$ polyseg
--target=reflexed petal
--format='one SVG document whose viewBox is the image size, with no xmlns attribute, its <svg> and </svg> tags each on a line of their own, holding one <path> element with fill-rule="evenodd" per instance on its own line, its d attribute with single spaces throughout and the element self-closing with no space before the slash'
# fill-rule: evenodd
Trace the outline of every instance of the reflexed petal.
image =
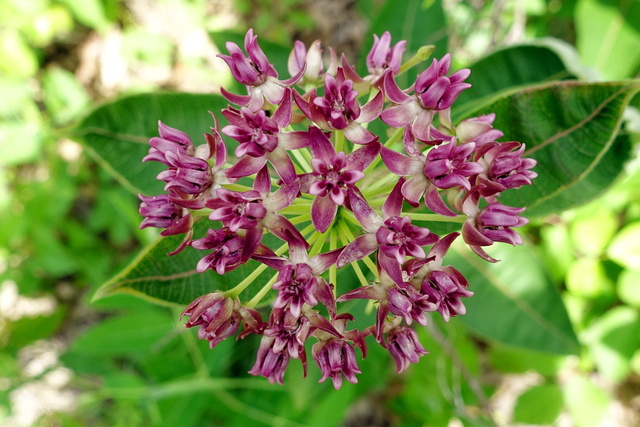
<svg viewBox="0 0 640 427">
<path fill-rule="evenodd" d="M 334 221 L 337 211 L 337 206 L 331 199 L 329 195 L 315 197 L 311 208 L 311 217 L 313 225 L 320 233 L 324 233 Z"/>
<path fill-rule="evenodd" d="M 346 156 L 346 168 L 352 170 L 363 171 L 370 165 L 380 152 L 382 145 L 378 142 L 373 142 L 354 151 Z"/>
<path fill-rule="evenodd" d="M 423 109 L 419 104 L 417 100 L 413 99 L 405 103 L 390 107 L 382 112 L 380 117 L 385 124 L 397 128 L 405 126 L 413 121 Z"/>
<path fill-rule="evenodd" d="M 325 162 L 330 162 L 332 158 L 336 155 L 335 149 L 329 138 L 326 136 L 322 130 L 315 126 L 310 126 L 309 129 L 310 149 L 315 159 L 321 160 Z"/>
<path fill-rule="evenodd" d="M 354 121 L 349 124 L 349 125 L 342 129 L 346 138 L 350 141 L 356 144 L 366 145 L 376 140 L 378 137 L 358 123 Z"/>
<path fill-rule="evenodd" d="M 286 87 L 283 97 L 279 106 L 274 113 L 272 117 L 274 121 L 278 124 L 279 128 L 282 129 L 289 125 L 292 115 L 292 110 L 291 106 L 292 104 L 291 95 L 292 89 Z"/>
<path fill-rule="evenodd" d="M 383 222 L 382 218 L 375 212 L 360 193 L 354 188 L 349 188 L 348 195 L 352 211 L 364 229 L 370 233 L 374 233 L 382 226 Z"/>
<path fill-rule="evenodd" d="M 252 157 L 246 156 L 241 158 L 238 162 L 227 171 L 227 176 L 231 178 L 239 178 L 252 175 L 258 172 L 266 163 L 266 157 Z"/>
<path fill-rule="evenodd" d="M 349 243 L 343 250 L 336 263 L 337 268 L 341 268 L 350 263 L 359 260 L 372 253 L 380 246 L 378 245 L 375 234 L 365 234 L 358 237 L 352 242 Z"/>
<path fill-rule="evenodd" d="M 425 193 L 425 202 L 428 208 L 437 213 L 444 216 L 450 216 L 452 217 L 457 216 L 457 213 L 453 212 L 444 202 L 441 197 L 439 192 L 435 186 L 431 186 Z"/>
<path fill-rule="evenodd" d="M 294 165 L 289 155 L 285 150 L 278 146 L 275 150 L 267 154 L 266 156 L 273 166 L 280 177 L 285 183 L 289 183 L 295 180 L 297 176 L 296 174 Z"/>
<path fill-rule="evenodd" d="M 278 145 L 286 150 L 298 149 L 303 148 L 309 146 L 310 142 L 309 133 L 308 131 L 292 131 L 290 132 L 282 132 L 278 134 Z"/>
<path fill-rule="evenodd" d="M 389 169 L 393 173 L 400 176 L 421 175 L 424 167 L 424 162 L 414 158 L 412 158 L 385 147 L 382 147 L 380 154 L 384 163 Z"/>
<path fill-rule="evenodd" d="M 240 95 L 234 94 L 221 87 L 220 90 L 222 95 L 230 102 L 234 104 L 244 106 L 248 105 L 251 99 L 251 95 Z"/>
<path fill-rule="evenodd" d="M 363 123 L 368 123 L 374 120 L 379 117 L 382 111 L 384 103 L 384 95 L 382 92 L 378 92 L 378 94 L 371 100 L 362 106 L 360 114 L 356 122 Z"/>
<path fill-rule="evenodd" d="M 290 183 L 282 185 L 279 189 L 267 198 L 264 203 L 267 208 L 268 209 L 273 212 L 279 211 L 292 204 L 298 195 L 300 188 L 300 180 L 295 180 Z"/>
<path fill-rule="evenodd" d="M 392 71 L 387 71 L 384 76 L 384 82 L 385 94 L 392 102 L 400 104 L 408 102 L 411 98 L 411 96 L 402 91 L 396 84 Z"/>
<path fill-rule="evenodd" d="M 394 217 L 395 216 L 399 216 L 402 210 L 403 199 L 402 192 L 402 187 L 405 182 L 406 178 L 402 177 L 398 181 L 389 195 L 387 199 L 384 203 L 382 208 L 383 216 L 386 218 Z"/>
</svg>

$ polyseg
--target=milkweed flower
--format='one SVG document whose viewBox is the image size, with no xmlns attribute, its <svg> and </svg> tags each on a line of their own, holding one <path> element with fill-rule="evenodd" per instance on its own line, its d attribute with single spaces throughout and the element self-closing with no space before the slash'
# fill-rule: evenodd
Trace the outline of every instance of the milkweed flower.
<svg viewBox="0 0 640 427">
<path fill-rule="evenodd" d="M 199 327 L 198 335 L 213 347 L 229 337 L 261 336 L 255 362 L 249 373 L 282 384 L 291 361 L 302 363 L 305 376 L 311 359 L 321 372 L 320 382 L 330 379 L 337 390 L 346 382 L 356 383 L 361 372 L 358 362 L 367 355 L 367 342 L 386 348 L 399 373 L 427 354 L 414 328 L 426 325 L 436 313 L 446 320 L 467 313 L 463 300 L 473 297 L 472 284 L 454 265 L 445 265 L 445 256 L 455 241 L 465 245 L 486 261 L 495 262 L 482 248 L 498 243 L 521 244 L 522 239 L 515 229 L 527 223 L 522 208 L 501 204 L 501 192 L 529 185 L 536 176 L 534 159 L 525 158 L 525 146 L 516 141 L 498 142 L 504 133 L 494 128 L 495 114 L 469 117 L 454 125 L 450 112 L 459 94 L 469 87 L 467 69 L 452 72 L 450 55 L 434 60 L 407 90 L 399 89 L 394 78 L 409 65 L 401 63 L 406 41 L 391 42 L 390 32 L 376 37 L 366 59 L 367 75 L 362 79 L 343 55 L 339 66 L 332 48 L 328 65 L 323 62 L 319 41 L 308 48 L 296 41 L 287 65 L 292 78 L 282 81 L 250 29 L 245 36 L 244 49 L 227 42 L 228 55 L 221 55 L 237 82 L 247 87 L 247 96 L 221 91 L 231 104 L 214 117 L 214 125 L 199 146 L 189 134 L 160 122 L 144 161 L 155 161 L 167 166 L 156 178 L 164 182 L 165 193 L 153 196 L 140 195 L 141 227 L 162 228 L 162 235 L 185 234 L 178 250 L 193 250 L 202 255 L 192 268 L 211 277 L 211 292 L 196 299 L 184 311 L 187 327 Z M 368 300 L 376 307 L 375 321 L 359 329 L 346 327 L 357 319 L 345 309 L 345 301 Z M 240 281 L 228 290 L 216 289 L 217 279 L 237 270 Z M 449 222 L 460 230 L 444 235 L 433 232 L 433 222 Z M 378 118 L 389 128 L 375 133 L 368 125 Z M 226 118 L 226 125 L 218 125 L 218 116 Z M 258 309 L 269 312 L 264 322 Z M 311 358 L 306 354 L 311 340 Z"/>
</svg>

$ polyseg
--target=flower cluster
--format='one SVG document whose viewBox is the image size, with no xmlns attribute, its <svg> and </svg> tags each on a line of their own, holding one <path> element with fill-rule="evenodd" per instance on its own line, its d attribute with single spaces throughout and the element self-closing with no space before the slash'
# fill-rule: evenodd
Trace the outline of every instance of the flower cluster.
<svg viewBox="0 0 640 427">
<path fill-rule="evenodd" d="M 220 275 L 243 267 L 247 277 L 231 290 L 214 290 L 192 302 L 182 314 L 189 317 L 186 327 L 199 326 L 199 336 L 214 345 L 231 336 L 262 335 L 256 362 L 250 372 L 281 384 L 290 359 L 299 359 L 307 369 L 307 339 L 314 338 L 311 353 L 325 380 L 330 378 L 337 389 L 344 381 L 357 382 L 359 352 L 365 358 L 367 336 L 389 351 L 400 373 L 426 353 L 411 325 L 426 325 L 429 312 L 438 312 L 446 320 L 465 313 L 464 299 L 473 295 L 464 276 L 453 266 L 444 264 L 445 255 L 456 239 L 463 241 L 484 260 L 495 262 L 483 249 L 495 242 L 523 243 L 514 229 L 526 224 L 522 208 L 500 204 L 501 192 L 531 184 L 535 160 L 522 157 L 525 147 L 518 142 L 497 142 L 504 135 L 492 126 L 496 115 L 491 114 L 452 123 L 449 112 L 459 94 L 468 87 L 468 68 L 451 73 L 451 56 L 434 59 L 408 89 L 401 89 L 395 80 L 403 69 L 404 40 L 392 45 L 389 32 L 377 37 L 366 59 L 368 75 L 361 77 L 342 55 L 340 63 L 332 48 L 324 61 L 319 41 L 306 48 L 300 41 L 295 44 L 287 64 L 291 77 L 283 80 L 260 47 L 251 29 L 246 35 L 243 48 L 227 42 L 228 55 L 219 55 L 228 65 L 234 78 L 247 88 L 247 95 L 221 91 L 231 105 L 220 112 L 229 124 L 221 128 L 216 117 L 203 145 L 195 146 L 188 135 L 160 122 L 158 137 L 151 138 L 149 154 L 142 160 L 162 162 L 168 168 L 156 177 L 165 182 L 165 193 L 154 197 L 141 196 L 142 227 L 161 227 L 163 235 L 186 235 L 175 253 L 189 246 L 204 253 L 195 269 Z M 339 308 L 341 302 L 365 298 L 377 312 L 373 324 L 361 330 L 348 327 L 355 317 Z M 440 236 L 429 229 L 436 221 L 457 223 L 461 231 Z M 243 292 L 266 271 L 274 272 L 257 293 L 243 296 Z M 194 219 L 209 217 L 208 230 L 204 236 L 194 236 Z"/>
</svg>

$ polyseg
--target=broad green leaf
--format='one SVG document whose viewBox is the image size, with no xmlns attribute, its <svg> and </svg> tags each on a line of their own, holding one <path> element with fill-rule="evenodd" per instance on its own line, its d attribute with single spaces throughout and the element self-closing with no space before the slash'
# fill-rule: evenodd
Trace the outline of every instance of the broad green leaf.
<svg viewBox="0 0 640 427">
<path fill-rule="evenodd" d="M 259 272 L 258 267 L 262 265 L 255 261 L 251 261 L 244 265 L 223 275 L 210 271 L 199 273 L 195 270 L 198 261 L 209 252 L 201 251 L 188 247 L 178 254 L 171 256 L 166 255 L 178 247 L 183 236 L 171 236 L 166 238 L 160 238 L 153 244 L 147 247 L 126 269 L 106 283 L 95 293 L 94 300 L 113 294 L 124 293 L 133 294 L 157 303 L 186 305 L 202 295 L 218 290 L 226 290 L 230 289 L 255 272 Z M 273 276 L 274 272 L 266 270 L 256 276 L 250 289 L 252 295 Z M 214 224 L 207 220 L 196 222 L 194 229 L 194 235 L 199 237 L 206 235 L 206 230 Z"/>
<path fill-rule="evenodd" d="M 502 345 L 496 344 L 489 346 L 486 354 L 492 368 L 500 372 L 509 373 L 525 373 L 532 370 L 537 372 L 544 376 L 553 376 L 559 371 L 566 360 L 568 356 L 561 356 Z"/>
<path fill-rule="evenodd" d="M 468 116 L 496 113 L 494 127 L 503 131 L 505 135 L 503 139 L 520 141 L 526 145 L 525 156 L 535 158 L 538 163 L 534 170 L 539 174 L 532 185 L 504 193 L 500 200 L 506 205 L 527 207 L 527 216 L 540 216 L 561 211 L 593 199 L 605 190 L 621 172 L 621 166 L 629 157 L 630 149 L 628 138 L 624 135 L 617 137 L 623 112 L 632 96 L 640 90 L 640 81 L 604 83 L 557 82 L 504 92 L 497 95 L 482 106 L 472 111 Z"/>
<path fill-rule="evenodd" d="M 106 356 L 145 355 L 154 351 L 154 346 L 176 326 L 176 320 L 170 314 L 156 308 L 150 309 L 146 308 L 126 315 L 112 317 L 97 324 L 87 331 L 76 340 L 70 349 L 74 352 L 78 352 L 88 356 Z"/>
<path fill-rule="evenodd" d="M 573 70 L 577 61 L 577 56 L 571 47 L 553 39 L 542 39 L 532 43 L 508 47 L 494 52 L 470 65 L 471 74 L 466 82 L 471 83 L 472 87 L 460 93 L 453 108 L 454 115 L 460 115 L 482 102 L 484 98 L 488 97 L 506 89 L 559 80 L 575 79 L 579 71 Z"/>
<path fill-rule="evenodd" d="M 76 129 L 75 137 L 83 141 L 87 148 L 110 173 L 132 192 L 155 196 L 163 191 L 164 183 L 155 179 L 156 175 L 167 166 L 156 162 L 141 163 L 142 158 L 148 153 L 149 147 L 148 142 L 150 138 L 158 135 L 158 121 L 186 132 L 196 146 L 205 143 L 203 135 L 215 124 L 208 111 L 217 113 L 228 104 L 221 96 L 215 95 L 169 93 L 137 95 L 121 99 L 104 105 L 96 109 L 80 122 Z"/>
<path fill-rule="evenodd" d="M 578 342 L 559 294 L 547 277 L 528 245 L 512 247 L 496 247 L 491 255 L 502 261 L 494 264 L 486 262 L 465 248 L 454 246 L 454 251 L 447 256 L 448 263 L 456 267 L 469 281 L 469 289 L 476 294 L 464 301 L 468 313 L 458 318 L 473 332 L 484 337 L 504 344 L 542 352 L 557 354 L 572 354 L 578 351 Z"/>
<path fill-rule="evenodd" d="M 519 423 L 523 423 L 537 425 L 545 425 L 552 424 L 558 417 L 563 407 L 562 390 L 555 384 L 543 384 L 529 389 L 519 396 L 514 410 L 513 421 Z"/>
<path fill-rule="evenodd" d="M 576 35 L 576 44 L 581 56 L 586 64 L 594 67 L 601 73 L 604 80 L 613 80 L 634 77 L 640 69 L 640 23 L 640 2 L 633 0 L 579 0 L 576 5 L 575 13 Z"/>
</svg>

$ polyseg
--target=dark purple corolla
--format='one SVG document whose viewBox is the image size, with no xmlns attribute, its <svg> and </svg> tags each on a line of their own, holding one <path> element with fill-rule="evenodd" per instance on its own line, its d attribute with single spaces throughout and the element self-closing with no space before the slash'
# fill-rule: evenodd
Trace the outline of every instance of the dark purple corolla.
<svg viewBox="0 0 640 427">
<path fill-rule="evenodd" d="M 521 227 L 528 223 L 529 220 L 519 215 L 526 209 L 506 206 L 497 202 L 493 202 L 481 209 L 476 205 L 479 189 L 469 194 L 463 204 L 463 210 L 468 217 L 462 228 L 462 235 L 466 243 L 479 255 L 486 260 L 492 262 L 497 261 L 490 256 L 480 247 L 492 245 L 495 242 L 502 242 L 520 246 L 523 242 L 522 238 L 513 228 Z"/>
<path fill-rule="evenodd" d="M 430 67 L 419 75 L 413 87 L 414 95 L 409 95 L 398 87 L 392 73 L 387 73 L 384 78 L 385 93 L 390 100 L 396 104 L 384 110 L 381 114 L 382 120 L 388 125 L 398 128 L 411 124 L 414 135 L 419 140 L 425 142 L 433 140 L 430 130 L 433 119 L 436 113 L 441 112 L 448 114 L 448 110 L 461 92 L 472 85 L 464 82 L 470 73 L 470 69 L 462 69 L 447 77 L 446 75 L 449 71 L 451 59 L 449 53 L 439 61 L 434 59 Z"/>
<path fill-rule="evenodd" d="M 361 107 L 358 101 L 358 92 L 354 89 L 352 80 L 346 78 L 343 67 L 339 67 L 336 76 L 325 74 L 324 96 L 317 96 L 315 89 L 310 91 L 308 95 L 308 100 L 294 91 L 294 96 L 296 103 L 306 116 L 324 130 L 341 130 L 348 140 L 357 144 L 369 144 L 378 138 L 361 124 L 370 122 L 379 117 L 382 110 L 384 99 L 382 92 L 378 93 L 373 99 Z"/>
<path fill-rule="evenodd" d="M 380 152 L 381 146 L 378 142 L 371 143 L 347 155 L 343 152 L 336 153 L 334 146 L 326 135 L 316 127 L 309 127 L 310 148 L 313 156 L 311 163 L 313 168 L 313 174 L 307 174 L 304 178 L 306 190 L 309 194 L 316 196 L 311 207 L 311 218 L 314 225 L 319 232 L 324 232 L 330 227 L 336 216 L 338 206 L 349 205 L 349 191 L 355 188 L 355 184 L 364 177 L 364 170 L 370 165 Z"/>
<path fill-rule="evenodd" d="M 245 34 L 244 47 L 248 57 L 242 51 L 235 43 L 227 41 L 226 45 L 229 55 L 217 55 L 227 63 L 235 80 L 248 87 L 249 95 L 239 95 L 233 94 L 221 87 L 221 92 L 229 101 L 238 105 L 245 106 L 252 111 L 257 111 L 261 109 L 265 100 L 274 105 L 280 104 L 285 96 L 285 89 L 299 80 L 304 73 L 304 68 L 290 79 L 282 81 L 277 78 L 278 74 L 258 44 L 257 38 L 251 29 Z"/>
</svg>

